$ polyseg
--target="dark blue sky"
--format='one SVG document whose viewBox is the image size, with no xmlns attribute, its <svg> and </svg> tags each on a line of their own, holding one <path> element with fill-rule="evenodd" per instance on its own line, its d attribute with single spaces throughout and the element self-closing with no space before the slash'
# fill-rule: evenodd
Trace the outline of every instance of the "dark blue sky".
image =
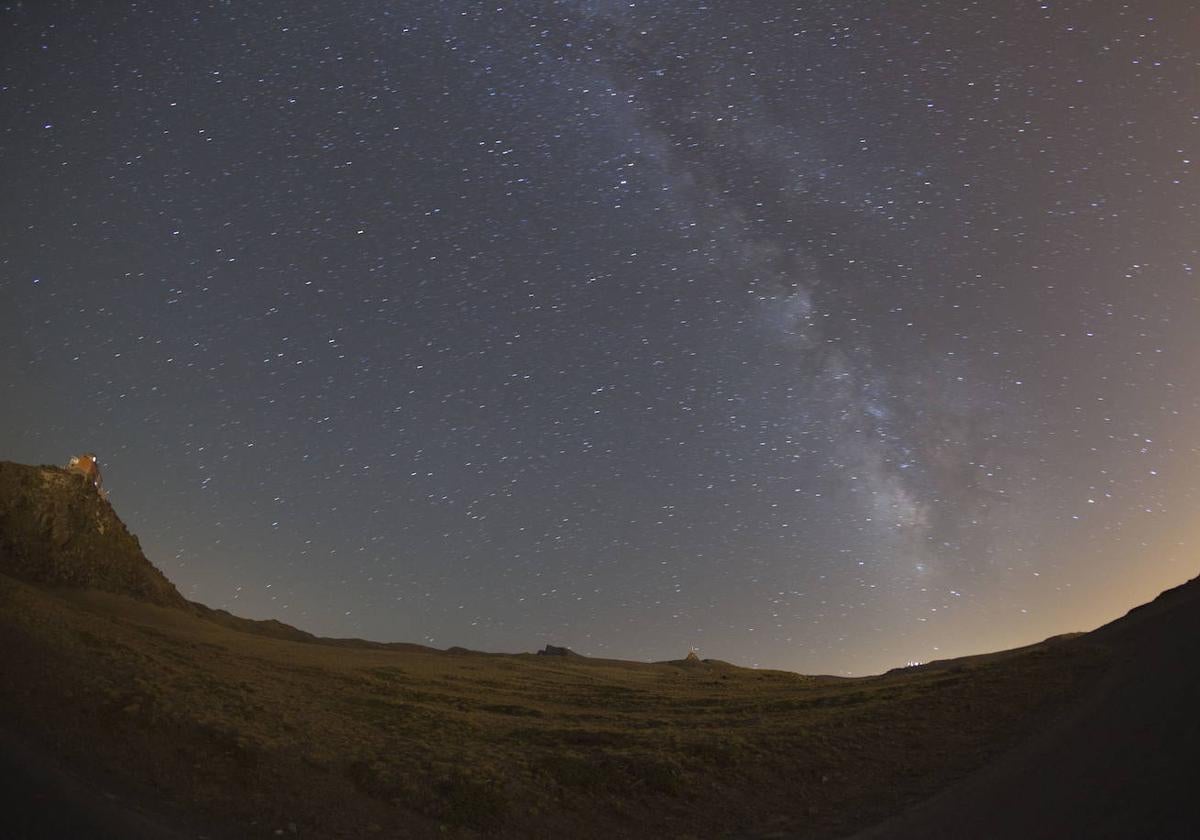
<svg viewBox="0 0 1200 840">
<path fill-rule="evenodd" d="M 0 458 L 55 463 L 85 449 L 98 452 L 116 508 L 185 596 L 254 617 L 273 616 L 318 633 L 517 651 L 555 643 L 603 657 L 676 658 L 694 644 L 707 656 L 805 671 L 856 672 L 1013 645 L 1102 622 L 1200 568 L 1200 291 L 1196 231 L 1200 229 L 1200 18 L 1186 3 L 1028 3 L 998 11 L 990 3 L 753 3 L 753 10 L 695 3 L 523 2 L 505 6 L 442 2 L 46 4 L 0 6 Z"/>
</svg>

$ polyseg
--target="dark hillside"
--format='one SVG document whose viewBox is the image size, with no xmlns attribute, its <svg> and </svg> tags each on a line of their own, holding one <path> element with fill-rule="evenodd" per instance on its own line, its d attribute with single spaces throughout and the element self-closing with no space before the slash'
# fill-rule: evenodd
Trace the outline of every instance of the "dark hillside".
<svg viewBox="0 0 1200 840">
<path fill-rule="evenodd" d="M 1170 590 L 1097 630 L 1060 644 L 1061 648 L 1098 651 L 1111 663 L 1103 678 L 1072 707 L 1014 750 L 916 808 L 861 835 L 865 838 L 950 838 L 970 836 L 1005 838 L 1109 837 L 1191 838 L 1200 824 L 1200 809 L 1195 808 L 1195 762 L 1200 742 L 1200 582 L 1199 577 Z"/>
</svg>

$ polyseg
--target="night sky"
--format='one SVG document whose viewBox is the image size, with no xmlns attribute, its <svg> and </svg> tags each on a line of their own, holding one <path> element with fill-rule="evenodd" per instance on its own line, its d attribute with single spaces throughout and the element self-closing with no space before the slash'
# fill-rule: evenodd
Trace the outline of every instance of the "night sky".
<svg viewBox="0 0 1200 840">
<path fill-rule="evenodd" d="M 1097 625 L 1200 570 L 1200 14 L 1191 2 L 909 3 L 457 2 L 6 3 L 0 22 L 0 459 L 49 464 L 95 450 L 117 511 L 186 597 L 252 617 L 274 617 L 318 633 L 512 652 L 563 643 L 585 654 L 643 660 L 700 655 L 805 672 L 857 673 L 1011 646 Z"/>
</svg>

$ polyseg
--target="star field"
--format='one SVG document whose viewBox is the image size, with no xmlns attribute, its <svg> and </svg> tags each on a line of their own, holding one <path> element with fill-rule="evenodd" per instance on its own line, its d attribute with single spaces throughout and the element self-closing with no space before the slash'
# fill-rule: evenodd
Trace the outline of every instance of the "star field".
<svg viewBox="0 0 1200 840">
<path fill-rule="evenodd" d="M 0 458 L 59 463 L 75 452 L 97 451 L 117 510 L 184 596 L 252 617 L 276 617 L 316 633 L 514 651 L 561 643 L 593 656 L 670 659 L 697 645 L 704 656 L 808 672 L 869 673 L 902 664 L 1011 646 L 1097 625 L 1197 572 L 1200 498 L 1200 178 L 1200 19 L 1183 3 L 854 3 L 703 5 L 566 1 L 505 4 L 351 2 L 329 9 L 287 3 L 9 4 L 0 8 Z"/>
</svg>

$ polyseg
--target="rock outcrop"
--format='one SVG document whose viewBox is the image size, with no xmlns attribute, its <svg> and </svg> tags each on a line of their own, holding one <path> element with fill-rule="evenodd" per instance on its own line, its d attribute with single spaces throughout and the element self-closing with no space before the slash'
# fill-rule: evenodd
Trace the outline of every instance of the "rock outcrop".
<svg viewBox="0 0 1200 840">
<path fill-rule="evenodd" d="M 103 590 L 126 595 L 164 606 L 186 607 L 187 602 L 168 579 L 144 556 L 140 545 L 91 481 L 81 474 L 53 466 L 32 466 L 0 461 L 0 573 L 42 585 Z"/>
</svg>

